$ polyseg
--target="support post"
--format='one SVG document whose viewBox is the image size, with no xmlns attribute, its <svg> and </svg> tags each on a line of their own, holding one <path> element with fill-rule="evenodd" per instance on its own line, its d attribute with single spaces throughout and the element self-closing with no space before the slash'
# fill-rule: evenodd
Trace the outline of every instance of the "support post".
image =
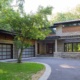
<svg viewBox="0 0 80 80">
<path fill-rule="evenodd" d="M 36 57 L 38 53 L 37 52 L 37 41 L 35 41 L 35 55 Z"/>
<path fill-rule="evenodd" d="M 57 39 L 55 39 L 55 52 L 57 52 Z"/>
</svg>

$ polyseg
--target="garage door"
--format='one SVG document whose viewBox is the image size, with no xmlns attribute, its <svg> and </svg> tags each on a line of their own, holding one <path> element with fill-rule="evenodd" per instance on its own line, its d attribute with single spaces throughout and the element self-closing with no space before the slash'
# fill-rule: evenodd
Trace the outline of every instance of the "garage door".
<svg viewBox="0 0 80 80">
<path fill-rule="evenodd" d="M 9 59 L 13 58 L 13 54 L 12 47 L 14 45 L 8 44 L 0 44 L 0 59 Z"/>
<path fill-rule="evenodd" d="M 35 47 L 33 46 L 30 47 L 26 49 L 24 49 L 23 53 L 22 58 L 32 57 L 36 56 L 34 55 L 35 51 Z"/>
</svg>

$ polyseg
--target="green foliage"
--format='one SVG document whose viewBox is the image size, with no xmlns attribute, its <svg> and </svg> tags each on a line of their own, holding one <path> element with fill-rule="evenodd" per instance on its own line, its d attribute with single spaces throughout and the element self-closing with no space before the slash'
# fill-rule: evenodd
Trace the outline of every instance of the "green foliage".
<svg viewBox="0 0 80 80">
<path fill-rule="evenodd" d="M 13 8 L 7 7 L 9 8 L 4 8 L 1 10 L 0 17 L 0 28 L 5 29 L 7 29 L 16 33 L 16 35 L 14 39 L 14 41 L 18 49 L 21 49 L 21 52 L 19 54 L 19 61 L 21 62 L 20 58 L 21 59 L 22 52 L 25 47 L 29 47 L 31 44 L 31 40 L 41 40 L 45 39 L 45 37 L 49 34 L 50 30 L 49 29 L 50 23 L 48 19 L 48 15 L 51 15 L 52 11 L 52 7 L 49 7 L 49 6 L 45 8 L 44 8 L 41 6 L 39 7 L 37 12 L 34 14 L 26 14 L 23 9 L 23 6 L 24 0 L 17 0 L 19 8 L 19 9 L 18 11 L 14 11 Z M 2 4 L 4 4 L 3 2 Z"/>
<path fill-rule="evenodd" d="M 16 0 L 17 6 L 18 6 L 18 10 L 22 15 L 24 12 L 24 10 L 23 9 L 25 0 Z"/>
<path fill-rule="evenodd" d="M 10 2 L 11 4 L 12 0 L 0 0 L 0 11 L 4 9 L 5 7 L 6 9 L 10 7 Z"/>
<path fill-rule="evenodd" d="M 78 20 L 79 18 L 80 20 L 80 3 L 79 6 L 78 4 L 72 12 L 74 12 L 74 14 Z M 77 15 L 75 15 L 75 14 L 76 14 Z"/>
<path fill-rule="evenodd" d="M 79 19 L 80 17 L 80 5 L 77 5 L 75 8 L 67 12 L 61 13 L 57 13 L 56 16 L 53 17 L 52 22 L 55 22 L 53 23 L 58 22 L 59 22 L 71 20 Z"/>
<path fill-rule="evenodd" d="M 7 19 L 7 15 L 12 15 L 10 14 L 8 14 L 8 12 L 11 13 L 10 12 L 12 9 L 10 3 L 13 1 L 11 0 L 0 0 L 0 29 L 9 30 L 11 30 L 11 28 L 9 24 L 5 24 L 4 20 Z"/>
<path fill-rule="evenodd" d="M 48 21 L 47 16 L 49 13 L 47 15 L 47 12 L 45 12 L 45 16 L 43 12 L 42 14 L 41 12 L 39 14 L 39 10 L 36 14 L 29 14 L 27 15 L 25 14 L 21 17 L 19 12 L 16 12 L 10 9 L 9 9 L 5 11 L 3 11 L 3 15 L 1 20 L 1 24 L 3 24 L 0 26 L 4 25 L 2 26 L 6 25 L 10 26 L 13 31 L 16 32 L 17 36 L 20 37 L 26 38 L 25 37 L 28 39 L 43 39 L 47 36 L 45 35 L 48 35 L 49 31 L 48 27 L 50 26 L 50 22 Z M 40 12 L 41 10 L 42 10 L 41 8 Z"/>
<path fill-rule="evenodd" d="M 43 6 L 39 6 L 38 9 L 37 13 L 38 12 L 40 14 L 46 15 L 44 14 L 48 15 L 52 14 L 52 11 L 53 7 L 51 6 L 47 6 L 45 9 Z"/>
</svg>

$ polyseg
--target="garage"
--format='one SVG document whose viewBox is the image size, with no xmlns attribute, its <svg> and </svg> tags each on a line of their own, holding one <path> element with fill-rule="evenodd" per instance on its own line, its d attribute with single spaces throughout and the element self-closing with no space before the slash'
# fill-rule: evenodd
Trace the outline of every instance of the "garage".
<svg viewBox="0 0 80 80">
<path fill-rule="evenodd" d="M 0 57 L 1 61 L 3 59 L 12 59 L 13 57 L 13 45 L 11 44 L 0 44 Z"/>
<path fill-rule="evenodd" d="M 35 46 L 30 46 L 29 48 L 25 49 L 24 49 L 23 53 L 22 58 L 33 57 L 35 56 Z"/>
</svg>

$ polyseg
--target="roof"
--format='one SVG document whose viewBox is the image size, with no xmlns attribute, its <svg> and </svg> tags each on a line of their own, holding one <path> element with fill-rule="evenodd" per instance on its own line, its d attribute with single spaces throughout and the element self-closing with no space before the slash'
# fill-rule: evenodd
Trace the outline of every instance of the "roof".
<svg viewBox="0 0 80 80">
<path fill-rule="evenodd" d="M 72 20 L 61 22 L 54 23 L 52 27 L 51 25 L 51 28 L 55 28 L 59 25 L 62 25 L 70 23 L 80 23 L 80 19 L 76 20 Z"/>
<path fill-rule="evenodd" d="M 59 36 L 49 36 L 44 39 L 46 40 L 50 40 L 59 39 L 61 37 Z"/>
<path fill-rule="evenodd" d="M 3 33 L 1 34 L 5 34 L 13 36 L 16 34 L 13 32 L 7 31 L 5 30 L 1 30 L 0 28 L 0 34 Z"/>
</svg>

